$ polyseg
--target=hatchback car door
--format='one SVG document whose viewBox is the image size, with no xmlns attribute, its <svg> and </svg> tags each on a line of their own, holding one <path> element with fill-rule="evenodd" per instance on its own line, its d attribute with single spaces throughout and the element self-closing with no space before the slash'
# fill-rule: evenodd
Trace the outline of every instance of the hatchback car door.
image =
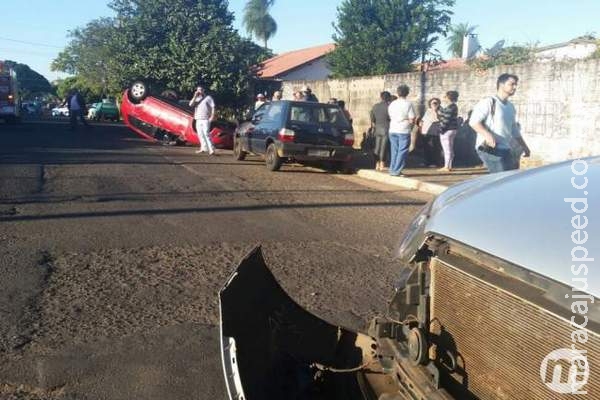
<svg viewBox="0 0 600 400">
<path fill-rule="evenodd" d="M 256 139 L 256 152 L 261 153 L 266 153 L 267 142 L 270 138 L 276 141 L 279 130 L 284 126 L 283 118 L 285 106 L 284 102 L 276 102 L 274 103 L 270 103 L 263 119 L 263 123 L 261 123 L 261 135 L 260 140 Z"/>
<path fill-rule="evenodd" d="M 257 110 L 253 117 L 254 129 L 248 132 L 248 141 L 249 149 L 251 152 L 260 154 L 264 152 L 265 147 L 264 142 L 270 125 L 272 121 L 269 118 L 269 110 L 272 104 L 265 103 Z"/>
</svg>

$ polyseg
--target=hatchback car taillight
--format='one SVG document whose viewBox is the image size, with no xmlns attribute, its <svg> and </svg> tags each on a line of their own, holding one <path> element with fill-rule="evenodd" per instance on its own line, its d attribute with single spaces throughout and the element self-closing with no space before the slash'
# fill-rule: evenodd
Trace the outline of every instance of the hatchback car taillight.
<svg viewBox="0 0 600 400">
<path fill-rule="evenodd" d="M 344 139 L 344 145 L 347 146 L 352 146 L 354 143 L 354 137 L 353 133 L 347 133 L 349 134 L 345 134 Z"/>
<path fill-rule="evenodd" d="M 279 131 L 278 136 L 280 141 L 285 142 L 293 142 L 295 138 L 295 133 L 292 129 L 283 128 Z"/>
</svg>

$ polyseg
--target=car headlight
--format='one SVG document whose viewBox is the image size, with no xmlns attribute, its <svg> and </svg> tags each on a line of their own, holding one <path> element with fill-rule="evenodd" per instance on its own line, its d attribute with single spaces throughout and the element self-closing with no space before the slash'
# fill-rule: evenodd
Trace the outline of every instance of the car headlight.
<svg viewBox="0 0 600 400">
<path fill-rule="evenodd" d="M 430 200 L 421 210 L 413 220 L 404 234 L 394 254 L 395 257 L 400 259 L 401 262 L 406 263 L 410 263 L 425 240 L 425 229 L 430 216 L 434 200 Z"/>
</svg>

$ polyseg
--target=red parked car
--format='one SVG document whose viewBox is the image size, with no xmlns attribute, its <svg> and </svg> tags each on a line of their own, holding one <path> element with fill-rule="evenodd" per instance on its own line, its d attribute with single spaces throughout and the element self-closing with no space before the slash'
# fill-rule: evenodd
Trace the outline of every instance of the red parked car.
<svg viewBox="0 0 600 400">
<path fill-rule="evenodd" d="M 193 116 L 193 109 L 188 106 L 187 102 L 183 103 L 178 102 L 172 91 L 163 92 L 164 96 L 156 96 L 150 95 L 148 85 L 141 81 L 136 81 L 125 91 L 121 105 L 121 112 L 122 118 L 126 125 L 143 138 L 153 141 L 161 141 L 170 143 L 199 145 L 199 138 L 192 128 Z M 216 121 L 211 124 L 210 138 L 215 148 L 228 149 L 233 149 L 233 135 L 236 125 L 226 121 Z"/>
</svg>

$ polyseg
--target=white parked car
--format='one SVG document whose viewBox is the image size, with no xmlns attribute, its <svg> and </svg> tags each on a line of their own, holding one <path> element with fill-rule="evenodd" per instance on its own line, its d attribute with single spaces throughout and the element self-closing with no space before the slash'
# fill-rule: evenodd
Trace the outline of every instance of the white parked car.
<svg viewBox="0 0 600 400">
<path fill-rule="evenodd" d="M 53 117 L 62 116 L 69 116 L 69 109 L 66 107 L 56 107 L 51 110 L 51 114 Z"/>
</svg>

